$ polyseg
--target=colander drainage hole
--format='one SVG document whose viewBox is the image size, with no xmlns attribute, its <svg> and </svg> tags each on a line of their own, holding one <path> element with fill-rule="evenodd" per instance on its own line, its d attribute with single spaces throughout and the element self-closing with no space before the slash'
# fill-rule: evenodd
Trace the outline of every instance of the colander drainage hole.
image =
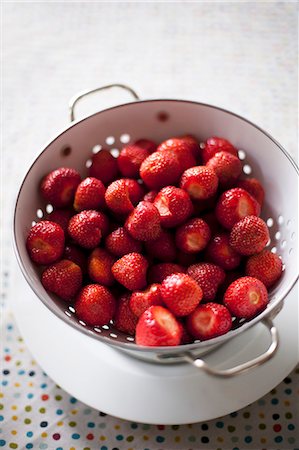
<svg viewBox="0 0 299 450">
<path fill-rule="evenodd" d="M 109 330 L 109 326 L 107 325 L 103 325 L 102 328 L 106 330 Z"/>
<path fill-rule="evenodd" d="M 283 240 L 281 243 L 281 248 L 285 248 L 286 246 L 286 240 Z"/>
<path fill-rule="evenodd" d="M 37 210 L 36 214 L 39 219 L 41 219 L 42 218 L 44 214 L 42 210 L 41 209 L 37 209 Z"/>
<path fill-rule="evenodd" d="M 46 212 L 49 214 L 52 213 L 54 208 L 53 207 L 51 204 L 47 204 L 45 210 L 46 208 Z"/>
<path fill-rule="evenodd" d="M 37 222 L 36 221 L 32 221 L 32 226 L 35 226 Z"/>
<path fill-rule="evenodd" d="M 115 138 L 112 136 L 108 136 L 105 141 L 107 145 L 113 145 L 115 142 Z"/>
<path fill-rule="evenodd" d="M 69 156 L 71 154 L 72 150 L 70 146 L 67 146 L 61 149 L 61 155 L 64 157 Z"/>
<path fill-rule="evenodd" d="M 279 215 L 278 218 L 278 222 L 281 226 L 284 222 L 284 219 L 282 215 Z"/>
<path fill-rule="evenodd" d="M 289 219 L 286 224 L 287 228 L 290 228 L 292 223 L 293 222 Z"/>
<path fill-rule="evenodd" d="M 102 146 L 100 145 L 95 145 L 92 149 L 92 153 L 95 154 L 97 154 L 102 148 Z"/>
<path fill-rule="evenodd" d="M 251 174 L 252 170 L 251 166 L 247 164 L 245 164 L 243 168 L 243 172 L 247 175 Z"/>
<path fill-rule="evenodd" d="M 291 255 L 293 251 L 293 248 L 290 248 L 289 251 L 289 255 Z"/>
<path fill-rule="evenodd" d="M 246 154 L 244 150 L 238 150 L 238 155 L 240 160 L 245 160 L 246 156 Z"/>
<path fill-rule="evenodd" d="M 68 308 L 70 312 L 75 313 L 75 309 L 71 306 L 68 307 L 70 308 Z"/>
<path fill-rule="evenodd" d="M 117 335 L 114 333 L 110 333 L 110 337 L 115 338 L 117 338 Z"/>
<path fill-rule="evenodd" d="M 111 149 L 110 153 L 116 158 L 118 157 L 120 152 L 119 149 L 115 148 Z"/>
<path fill-rule="evenodd" d="M 66 310 L 66 311 L 63 312 L 69 317 L 71 317 L 71 313 L 70 312 Z"/>
<path fill-rule="evenodd" d="M 270 247 L 269 246 L 271 243 L 271 239 L 269 239 L 266 245 L 266 247 Z"/>
<path fill-rule="evenodd" d="M 200 143 L 200 148 L 203 149 L 205 148 L 205 143 L 203 142 Z"/>
<path fill-rule="evenodd" d="M 124 144 L 125 144 L 129 143 L 130 139 L 131 139 L 129 134 L 124 133 L 124 135 L 123 133 L 120 137 L 120 142 Z"/>
<path fill-rule="evenodd" d="M 291 240 L 294 240 L 295 236 L 295 232 L 294 231 L 291 235 Z"/>
<path fill-rule="evenodd" d="M 92 164 L 92 160 L 90 159 L 88 159 L 85 164 L 86 167 L 89 168 L 90 168 Z"/>
<path fill-rule="evenodd" d="M 94 327 L 94 331 L 98 332 L 96 333 L 101 333 L 102 331 L 102 330 L 96 327 Z"/>
<path fill-rule="evenodd" d="M 134 338 L 129 336 L 125 338 L 127 339 L 126 340 L 130 342 L 134 342 Z"/>
<path fill-rule="evenodd" d="M 86 323 L 81 320 L 79 320 L 79 322 L 82 326 L 86 326 Z"/>
<path fill-rule="evenodd" d="M 281 236 L 281 232 L 279 231 L 275 233 L 275 239 L 278 240 L 279 240 Z"/>
<path fill-rule="evenodd" d="M 268 227 L 269 227 L 269 228 L 273 226 L 274 222 L 272 218 L 270 218 L 272 217 L 268 218 L 266 222 Z"/>
<path fill-rule="evenodd" d="M 271 252 L 275 254 L 276 254 L 277 250 L 278 249 L 274 246 L 273 248 L 272 246 Z"/>
</svg>

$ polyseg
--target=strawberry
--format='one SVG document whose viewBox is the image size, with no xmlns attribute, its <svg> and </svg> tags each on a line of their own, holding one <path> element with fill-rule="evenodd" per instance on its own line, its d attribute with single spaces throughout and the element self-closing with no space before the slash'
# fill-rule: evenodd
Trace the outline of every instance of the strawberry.
<svg viewBox="0 0 299 450">
<path fill-rule="evenodd" d="M 258 253 L 262 251 L 266 245 L 269 239 L 269 232 L 268 228 L 266 224 L 261 218 L 254 216 L 247 216 L 235 224 L 231 231 L 230 236 L 229 243 L 234 250 L 242 255 L 252 255 Z"/>
<path fill-rule="evenodd" d="M 119 168 L 119 170 L 124 177 L 133 178 L 139 178 L 139 170 L 142 162 L 148 157 L 150 153 L 144 148 L 140 147 L 136 145 L 128 145 L 123 148 L 120 153 L 117 159 L 117 163 Z"/>
<path fill-rule="evenodd" d="M 146 242 L 145 246 L 148 254 L 164 262 L 171 262 L 175 260 L 176 254 L 176 249 L 174 237 L 170 232 L 165 230 L 161 230 L 159 237 L 157 239 Z"/>
<path fill-rule="evenodd" d="M 224 282 L 220 285 L 218 290 L 217 293 L 217 301 L 220 303 L 224 302 L 223 301 L 224 295 L 227 289 L 231 283 L 232 283 L 243 276 L 245 274 L 239 270 L 240 271 L 230 271 L 226 272 L 226 274 Z"/>
<path fill-rule="evenodd" d="M 47 219 L 46 220 L 57 223 L 59 225 L 60 225 L 64 232 L 65 233 L 67 233 L 68 224 L 70 219 L 74 213 L 71 209 L 58 209 L 51 212 L 51 213 L 47 215 Z"/>
<path fill-rule="evenodd" d="M 235 223 L 236 223 L 245 217 L 250 215 L 259 216 L 260 212 L 260 205 L 248 192 L 243 189 L 239 188 L 234 188 L 224 192 L 220 197 L 216 206 L 216 217 L 220 224 L 224 227 L 231 230 Z"/>
<path fill-rule="evenodd" d="M 63 229 L 57 224 L 47 220 L 45 221 L 41 221 L 31 227 L 26 242 L 27 250 L 31 259 L 36 263 L 42 265 L 50 264 L 58 260 L 62 256 L 64 248 L 65 239 Z"/>
<path fill-rule="evenodd" d="M 181 250 L 187 253 L 196 253 L 202 251 L 207 245 L 211 237 L 211 233 L 209 227 L 202 219 L 196 218 L 188 221 L 179 227 L 177 229 L 175 238 L 177 247 Z"/>
<path fill-rule="evenodd" d="M 132 311 L 130 307 L 130 302 L 131 294 L 124 294 L 118 299 L 116 311 L 114 317 L 114 325 L 116 329 L 120 331 L 130 335 L 134 335 L 138 319 L 138 318 Z"/>
<path fill-rule="evenodd" d="M 188 193 L 193 200 L 205 200 L 213 197 L 217 190 L 218 186 L 218 178 L 216 174 L 213 169 L 205 166 L 195 166 L 197 167 L 192 167 L 184 171 L 181 178 L 180 183 L 180 187 L 188 192 Z"/>
<path fill-rule="evenodd" d="M 220 284 L 224 282 L 225 278 L 225 272 L 220 267 L 210 263 L 199 263 L 190 266 L 187 271 L 187 274 L 193 278 L 197 282 L 201 288 L 203 292 L 203 300 L 210 301 L 214 301 L 218 289 Z"/>
<path fill-rule="evenodd" d="M 148 278 L 151 283 L 162 283 L 163 280 L 168 276 L 175 273 L 184 273 L 185 269 L 180 265 L 172 263 L 159 263 L 161 264 L 156 264 L 151 266 L 149 270 Z"/>
<path fill-rule="evenodd" d="M 143 188 L 138 183 L 136 180 L 128 179 L 123 178 L 112 182 L 107 188 L 105 195 L 106 204 L 110 210 L 119 215 L 125 215 L 133 211 L 135 205 L 140 201 L 144 194 Z"/>
<path fill-rule="evenodd" d="M 74 305 L 77 317 L 89 326 L 101 326 L 109 323 L 113 318 L 116 308 L 116 303 L 115 299 L 107 287 L 102 286 L 98 284 L 89 284 L 80 291 L 76 299 L 75 305 Z"/>
<path fill-rule="evenodd" d="M 114 263 L 112 267 L 112 272 L 115 279 L 129 290 L 133 291 L 143 289 L 146 285 L 146 274 L 148 266 L 148 263 L 145 257 L 138 253 L 130 253 L 125 255 Z"/>
<path fill-rule="evenodd" d="M 140 175 L 142 179 L 149 189 L 159 189 L 170 184 L 174 184 L 178 181 L 181 174 L 181 167 L 178 159 L 175 153 L 169 150 L 164 150 L 166 151 L 155 152 L 148 156 L 142 163 L 140 169 Z"/>
<path fill-rule="evenodd" d="M 265 249 L 260 253 L 253 255 L 247 260 L 245 272 L 247 276 L 253 277 L 259 279 L 268 288 L 274 285 L 282 275 L 283 266 L 282 261 L 277 254 L 275 254 L 268 250 Z"/>
<path fill-rule="evenodd" d="M 177 252 L 176 263 L 177 263 L 185 267 L 188 267 L 196 262 L 198 262 L 199 258 L 199 255 L 195 253 L 186 253 L 180 250 Z"/>
<path fill-rule="evenodd" d="M 95 248 L 90 255 L 88 259 L 88 274 L 91 280 L 102 285 L 106 286 L 110 286 L 114 284 L 115 280 L 112 274 L 111 270 L 113 265 L 115 261 L 115 258 L 105 250 L 101 248 Z"/>
<path fill-rule="evenodd" d="M 212 235 L 214 235 L 220 232 L 222 228 L 221 227 L 215 215 L 214 211 L 211 211 L 201 215 L 202 220 L 204 220 L 208 225 L 210 229 Z"/>
<path fill-rule="evenodd" d="M 98 209 L 106 207 L 105 200 L 105 192 L 106 190 L 104 185 L 101 181 L 96 178 L 89 177 L 86 178 L 79 184 L 75 193 L 74 204 L 74 209 L 79 212 L 83 210 Z"/>
<path fill-rule="evenodd" d="M 98 245 L 101 240 L 102 236 L 106 234 L 108 229 L 108 220 L 106 216 L 102 213 L 98 212 L 94 210 L 85 210 L 77 214 L 72 217 L 69 223 L 68 232 L 74 241 L 82 247 L 89 249 L 94 248 Z"/>
<path fill-rule="evenodd" d="M 246 178 L 248 179 L 239 180 L 237 183 L 237 187 L 239 187 L 247 191 L 250 195 L 256 199 L 261 206 L 262 206 L 263 202 L 264 202 L 265 192 L 263 187 L 259 180 L 255 178 Z"/>
<path fill-rule="evenodd" d="M 143 314 L 145 310 L 154 305 L 163 305 L 160 293 L 161 284 L 152 284 L 147 287 L 145 291 L 137 291 L 133 292 L 130 298 L 130 307 L 135 316 L 139 317 Z"/>
<path fill-rule="evenodd" d="M 70 301 L 78 292 L 82 285 L 82 272 L 80 267 L 72 261 L 64 259 L 52 265 L 45 269 L 42 275 L 41 280 L 43 285 L 45 289 L 56 294 L 61 299 Z"/>
<path fill-rule="evenodd" d="M 198 159 L 201 153 L 200 145 L 195 137 L 191 135 L 183 135 L 185 136 L 180 136 L 179 139 L 183 141 L 189 145 L 189 149 L 190 149 L 194 157 L 194 158 Z"/>
<path fill-rule="evenodd" d="M 173 314 L 176 316 L 187 316 L 196 308 L 202 299 L 203 295 L 202 289 L 200 287 L 194 279 L 187 275 L 182 273 L 176 273 L 178 274 L 173 274 L 165 278 L 162 283 L 160 291 L 162 300 Z"/>
<path fill-rule="evenodd" d="M 240 265 L 241 259 L 240 255 L 230 246 L 229 241 L 229 234 L 225 232 L 217 234 L 213 236 L 207 247 L 205 254 L 205 259 L 210 262 L 214 263 L 219 266 L 225 270 L 232 270 L 236 268 Z"/>
<path fill-rule="evenodd" d="M 156 151 L 157 146 L 156 143 L 148 139 L 140 139 L 136 141 L 135 144 L 136 145 L 146 150 L 150 153 L 152 153 L 155 151 Z"/>
<path fill-rule="evenodd" d="M 173 138 L 165 141 L 160 144 L 157 149 L 158 152 L 171 151 L 177 156 L 180 166 L 182 172 L 191 167 L 196 166 L 196 161 L 193 155 L 193 145 L 187 140 L 182 139 L 178 138 Z"/>
<path fill-rule="evenodd" d="M 212 158 L 216 153 L 217 153 L 221 151 L 225 151 L 230 153 L 235 156 L 238 156 L 238 152 L 236 148 L 227 140 L 222 138 L 216 137 L 212 137 L 208 139 L 207 140 L 204 147 L 202 151 L 202 158 L 205 165 L 211 157 Z"/>
<path fill-rule="evenodd" d="M 148 201 L 152 203 L 153 203 L 158 193 L 158 191 L 154 190 L 150 190 L 152 191 L 148 191 L 144 196 L 143 199 L 144 201 Z"/>
<path fill-rule="evenodd" d="M 103 149 L 92 156 L 92 164 L 89 169 L 89 176 L 94 177 L 102 181 L 102 183 L 106 185 L 110 183 L 117 178 L 118 174 L 118 167 L 116 159 L 108 150 Z"/>
<path fill-rule="evenodd" d="M 62 258 L 68 260 L 72 261 L 80 267 L 82 271 L 82 273 L 86 273 L 87 271 L 87 258 L 86 256 L 80 248 L 72 244 L 68 244 L 70 245 L 65 246 L 64 251 Z"/>
<path fill-rule="evenodd" d="M 114 255 L 119 256 L 123 256 L 128 253 L 141 253 L 142 245 L 140 241 L 136 241 L 127 231 L 124 227 L 119 227 L 112 232 L 106 237 L 105 245 L 108 251 Z"/>
<path fill-rule="evenodd" d="M 205 304 L 200 305 L 188 316 L 187 321 L 187 329 L 195 339 L 205 340 L 213 338 L 222 335 L 226 333 L 231 329 L 232 325 L 232 318 L 230 313 L 228 309 L 224 306 L 220 304 L 210 302 Z"/>
<path fill-rule="evenodd" d="M 233 282 L 226 291 L 224 297 L 224 303 L 230 311 L 232 315 L 236 316 L 238 318 L 250 319 L 255 316 L 263 310 L 264 310 L 268 303 L 268 294 L 265 285 L 259 280 L 253 277 L 242 277 Z"/>
<path fill-rule="evenodd" d="M 242 166 L 241 162 L 238 157 L 226 151 L 222 151 L 217 153 L 211 158 L 207 161 L 207 167 L 213 170 L 217 176 L 219 181 L 219 185 L 223 188 L 228 188 L 233 186 L 236 182 L 242 172 Z"/>
<path fill-rule="evenodd" d="M 143 346 L 175 346 L 180 344 L 182 333 L 182 329 L 179 323 L 173 314 L 165 308 L 161 306 L 152 306 L 146 310 L 139 319 L 136 328 L 136 344 Z"/>
<path fill-rule="evenodd" d="M 61 167 L 51 172 L 43 178 L 40 188 L 41 193 L 44 199 L 53 205 L 54 207 L 63 208 L 72 204 L 75 192 L 81 180 L 81 176 L 75 169 Z"/>
<path fill-rule="evenodd" d="M 154 202 L 154 206 L 158 209 L 160 216 L 161 225 L 165 227 L 174 227 L 182 223 L 190 217 L 193 211 L 192 203 L 188 194 L 183 190 L 179 188 L 172 186 L 167 186 L 162 189 L 158 194 Z"/>
<path fill-rule="evenodd" d="M 160 236 L 161 232 L 160 217 L 159 213 L 157 209 L 151 202 L 141 201 L 135 208 L 129 216 L 126 221 L 125 226 L 126 229 L 133 238 L 140 241 L 148 241 L 156 239 Z"/>
</svg>

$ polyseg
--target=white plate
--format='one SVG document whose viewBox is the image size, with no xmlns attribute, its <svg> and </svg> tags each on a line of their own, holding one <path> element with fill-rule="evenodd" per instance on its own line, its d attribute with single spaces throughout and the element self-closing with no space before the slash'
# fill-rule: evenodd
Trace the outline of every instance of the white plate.
<svg viewBox="0 0 299 450">
<path fill-rule="evenodd" d="M 111 415 L 129 420 L 153 424 L 182 424 L 209 420 L 237 410 L 255 401 L 268 392 L 285 378 L 299 361 L 298 348 L 298 294 L 296 285 L 286 299 L 282 310 L 274 321 L 280 336 L 280 346 L 275 356 L 261 367 L 256 368 L 247 373 L 228 379 L 221 379 L 210 376 L 187 364 L 165 366 L 143 362 L 129 356 L 78 332 L 59 319 L 47 309 L 31 290 L 20 273 L 16 282 L 18 293 L 13 300 L 13 308 L 21 332 L 29 348 L 40 365 L 55 382 L 72 395 L 88 405 Z M 204 357 L 210 364 L 219 368 L 230 367 L 252 358 L 263 352 L 269 344 L 269 336 L 263 325 L 258 324 L 226 344 L 211 354 Z"/>
</svg>

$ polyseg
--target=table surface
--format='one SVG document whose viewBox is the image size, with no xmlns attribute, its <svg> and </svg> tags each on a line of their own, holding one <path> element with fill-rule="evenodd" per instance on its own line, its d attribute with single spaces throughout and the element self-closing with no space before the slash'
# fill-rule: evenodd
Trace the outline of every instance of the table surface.
<svg viewBox="0 0 299 450">
<path fill-rule="evenodd" d="M 0 447 L 16 449 L 117 449 L 152 450 L 156 449 L 271 450 L 299 450 L 298 410 L 299 390 L 299 367 L 295 369 L 281 384 L 255 403 L 225 417 L 204 423 L 187 425 L 157 426 L 128 422 L 108 416 L 81 403 L 60 389 L 35 362 L 20 335 L 10 309 L 10 300 L 15 292 L 12 280 L 17 269 L 11 246 L 12 211 L 19 185 L 30 163 L 38 154 L 43 144 L 68 124 L 67 107 L 69 98 L 78 91 L 116 82 L 126 83 L 134 88 L 142 98 L 176 98 L 196 100 L 224 107 L 248 118 L 269 132 L 297 159 L 297 7 L 295 2 L 273 3 L 156 2 L 108 3 L 92 2 L 80 3 L 62 2 L 32 3 L 23 1 L 2 3 L 3 67 L 3 137 L 1 207 L 1 307 L 3 311 L 1 345 L 2 376 L 1 380 Z M 78 113 L 82 115 L 129 100 L 123 93 L 112 91 L 80 105 Z"/>
</svg>

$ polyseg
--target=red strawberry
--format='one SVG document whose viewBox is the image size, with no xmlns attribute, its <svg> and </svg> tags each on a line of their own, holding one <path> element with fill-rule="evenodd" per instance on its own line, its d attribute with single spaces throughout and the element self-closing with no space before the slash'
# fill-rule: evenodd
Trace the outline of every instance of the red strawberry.
<svg viewBox="0 0 299 450">
<path fill-rule="evenodd" d="M 80 174 L 74 169 L 61 167 L 51 172 L 43 178 L 42 182 L 40 187 L 41 193 L 44 199 L 49 202 L 55 207 L 63 208 L 72 204 L 75 192 L 81 180 Z"/>
<path fill-rule="evenodd" d="M 207 161 L 207 167 L 213 170 L 217 176 L 219 181 L 219 185 L 224 188 L 230 187 L 234 185 L 242 172 L 242 165 L 238 157 L 226 151 L 222 151 L 217 153 L 211 158 Z"/>
<path fill-rule="evenodd" d="M 65 240 L 62 228 L 56 223 L 49 221 L 41 221 L 31 227 L 26 242 L 26 246 L 30 257 L 35 263 L 43 265 L 50 264 L 56 261 L 61 257 L 63 253 Z"/>
<path fill-rule="evenodd" d="M 266 224 L 261 218 L 254 216 L 247 216 L 235 224 L 231 231 L 230 236 L 229 242 L 232 248 L 236 251 L 242 255 L 252 255 L 258 253 L 262 251 L 266 245 L 269 239 L 269 233 L 268 228 Z"/>
<path fill-rule="evenodd" d="M 165 227 L 174 227 L 182 223 L 190 217 L 192 213 L 193 209 L 192 203 L 188 194 L 184 190 L 177 188 L 173 186 L 167 186 L 162 189 L 158 194 L 154 202 L 154 206 L 158 209 L 160 216 L 161 225 Z"/>
<path fill-rule="evenodd" d="M 211 211 L 201 215 L 201 217 L 208 225 L 210 229 L 212 235 L 214 235 L 220 232 L 221 231 L 221 227 L 215 215 L 214 211 Z"/>
<path fill-rule="evenodd" d="M 225 151 L 230 153 L 234 155 L 234 156 L 238 156 L 238 152 L 236 148 L 227 140 L 222 138 L 216 137 L 212 137 L 208 139 L 207 140 L 204 147 L 202 151 L 202 156 L 204 164 L 217 153 L 221 151 Z"/>
<path fill-rule="evenodd" d="M 173 151 L 166 150 L 162 152 L 155 152 L 150 155 L 145 159 L 141 165 L 140 170 L 140 175 L 142 179 L 149 189 L 159 189 L 170 184 L 174 184 L 178 181 L 181 174 L 181 169 L 180 164 L 176 155 Z"/>
<path fill-rule="evenodd" d="M 105 192 L 106 190 L 104 184 L 98 178 L 88 177 L 83 180 L 79 185 L 76 191 L 74 201 L 74 209 L 79 212 L 83 210 L 97 209 L 102 208 L 106 206 L 105 201 Z"/>
<path fill-rule="evenodd" d="M 108 220 L 106 216 L 102 213 L 92 210 L 85 210 L 77 214 L 72 217 L 69 223 L 68 230 L 69 235 L 82 247 L 89 249 L 93 248 L 97 246 L 101 240 L 102 236 L 106 234 L 108 229 Z"/>
<path fill-rule="evenodd" d="M 102 181 L 105 185 L 111 182 L 117 178 L 118 174 L 118 168 L 117 161 L 109 151 L 104 149 L 92 156 L 92 164 L 89 170 L 89 176 L 94 177 Z"/>
<path fill-rule="evenodd" d="M 140 201 L 144 194 L 143 188 L 138 183 L 136 180 L 127 179 L 123 178 L 115 181 L 110 184 L 107 188 L 105 195 L 106 204 L 110 210 L 119 215 L 125 215 L 133 211 L 135 205 Z"/>
<path fill-rule="evenodd" d="M 218 288 L 220 284 L 224 282 L 225 276 L 225 272 L 219 267 L 213 264 L 209 263 L 198 263 L 200 264 L 195 264 L 189 267 L 187 271 L 188 275 L 192 277 L 200 286 L 203 292 L 203 299 L 207 301 L 212 301 L 215 299 Z"/>
<path fill-rule="evenodd" d="M 117 303 L 117 307 L 114 318 L 114 324 L 115 328 L 120 331 L 130 335 L 134 335 L 138 319 L 138 318 L 132 311 L 130 307 L 130 300 L 131 294 L 125 294 L 120 297 Z"/>
<path fill-rule="evenodd" d="M 76 299 L 75 305 L 74 305 L 77 317 L 89 326 L 101 326 L 109 323 L 113 318 L 116 308 L 116 303 L 115 299 L 107 287 L 102 286 L 98 284 L 89 284 L 80 291 Z"/>
<path fill-rule="evenodd" d="M 177 253 L 176 262 L 181 265 L 185 267 L 188 267 L 196 262 L 198 262 L 199 258 L 199 255 L 195 253 L 186 253 L 182 251 L 179 250 Z"/>
<path fill-rule="evenodd" d="M 181 188 L 187 191 L 191 198 L 195 200 L 205 200 L 209 198 L 213 197 L 217 190 L 218 186 L 218 178 L 214 170 L 208 167 L 204 166 L 196 166 L 185 170 L 181 178 L 180 185 Z"/>
<path fill-rule="evenodd" d="M 162 261 L 167 262 L 171 262 L 175 260 L 176 254 L 176 249 L 174 237 L 171 233 L 165 230 L 161 230 L 161 234 L 157 239 L 146 242 L 145 246 L 148 254 Z"/>
<path fill-rule="evenodd" d="M 124 256 L 125 254 L 137 252 L 135 253 L 141 253 L 142 245 L 140 241 L 136 241 L 127 231 L 124 227 L 120 227 L 110 233 L 107 237 L 105 243 L 106 248 L 114 255 L 119 256 Z"/>
<path fill-rule="evenodd" d="M 144 195 L 143 199 L 144 201 L 148 201 L 152 203 L 153 203 L 158 193 L 158 191 L 154 190 L 148 192 Z"/>
<path fill-rule="evenodd" d="M 245 272 L 248 276 L 256 278 L 263 282 L 267 289 L 268 288 L 275 284 L 282 275 L 283 265 L 281 260 L 279 256 L 265 249 L 260 253 L 253 255 L 247 260 Z"/>
<path fill-rule="evenodd" d="M 196 253 L 202 251 L 207 245 L 211 237 L 211 233 L 209 227 L 202 219 L 196 218 L 190 220 L 176 229 L 176 244 L 179 249 L 187 253 Z"/>
<path fill-rule="evenodd" d="M 65 247 L 63 255 L 63 259 L 69 260 L 73 262 L 78 265 L 81 269 L 83 274 L 87 272 L 87 258 L 80 248 L 74 245 L 70 244 Z"/>
<path fill-rule="evenodd" d="M 56 294 L 56 295 L 64 300 L 70 301 L 78 292 L 82 285 L 82 273 L 81 269 L 78 265 L 71 261 L 67 260 L 62 260 L 45 269 L 42 275 L 41 281 L 45 289 Z"/>
<path fill-rule="evenodd" d="M 265 194 L 264 189 L 260 181 L 255 178 L 248 178 L 246 179 L 240 180 L 237 182 L 237 186 L 247 191 L 250 195 L 256 199 L 261 206 L 263 205 Z"/>
<path fill-rule="evenodd" d="M 156 143 L 148 139 L 140 139 L 136 141 L 135 144 L 136 145 L 146 150 L 150 153 L 152 153 L 155 151 L 156 151 L 157 146 Z"/>
<path fill-rule="evenodd" d="M 115 279 L 129 290 L 133 291 L 143 289 L 146 285 L 146 272 L 148 267 L 148 263 L 145 257 L 138 253 L 130 253 L 125 255 L 114 263 L 112 267 L 112 272 Z"/>
<path fill-rule="evenodd" d="M 219 290 L 217 292 L 217 302 L 218 300 L 221 304 L 223 301 L 224 295 L 226 291 L 230 284 L 231 284 L 235 281 L 240 278 L 244 275 L 241 271 L 228 271 L 230 272 L 226 272 L 226 274 L 224 282 L 219 286 Z"/>
<path fill-rule="evenodd" d="M 59 225 L 60 225 L 64 232 L 65 233 L 67 233 L 68 224 L 70 219 L 74 213 L 71 209 L 58 209 L 53 211 L 49 214 L 48 215 L 46 220 L 57 223 Z"/>
<path fill-rule="evenodd" d="M 135 208 L 126 220 L 125 227 L 129 233 L 134 239 L 142 241 L 148 241 L 156 239 L 160 236 L 161 232 L 160 217 L 159 213 L 157 209 L 151 202 L 141 201 Z"/>
<path fill-rule="evenodd" d="M 162 300 L 173 314 L 176 316 L 187 316 L 196 308 L 202 299 L 203 295 L 202 289 L 200 287 L 194 279 L 187 275 L 182 273 L 176 273 L 178 274 L 173 274 L 165 278 L 162 283 L 160 291 Z"/>
<path fill-rule="evenodd" d="M 184 273 L 185 269 L 181 266 L 177 264 L 171 263 L 159 263 L 161 264 L 156 264 L 150 267 L 149 271 L 148 278 L 151 283 L 162 283 L 163 280 L 168 276 L 175 273 Z"/>
<path fill-rule="evenodd" d="M 179 323 L 172 313 L 163 307 L 161 306 L 152 306 L 147 309 L 139 319 L 136 328 L 136 344 L 144 346 L 175 346 L 180 344 L 182 333 L 182 329 Z"/>
<path fill-rule="evenodd" d="M 179 139 L 189 144 L 189 148 L 192 152 L 193 156 L 198 159 L 201 153 L 200 145 L 199 144 L 195 137 L 191 135 L 183 135 L 185 136 L 180 136 Z"/>
<path fill-rule="evenodd" d="M 232 318 L 230 313 L 228 309 L 224 306 L 220 304 L 210 302 L 199 306 L 188 316 L 187 321 L 187 329 L 192 335 L 196 339 L 205 340 L 213 338 L 222 335 L 226 333 L 231 329 L 232 325 Z"/>
<path fill-rule="evenodd" d="M 239 188 L 234 188 L 224 192 L 220 197 L 216 206 L 216 217 L 220 224 L 225 228 L 230 229 L 239 221 L 243 218 L 250 215 L 259 216 L 260 212 L 260 205 L 248 192 L 243 189 Z"/>
<path fill-rule="evenodd" d="M 206 250 L 205 255 L 207 261 L 214 263 L 219 266 L 225 270 L 232 270 L 239 266 L 241 259 L 240 255 L 230 246 L 229 241 L 229 234 L 225 232 L 219 233 L 214 236 L 209 243 Z"/>
<path fill-rule="evenodd" d="M 252 277 L 242 277 L 232 283 L 228 288 L 224 296 L 224 303 L 230 311 L 232 315 L 236 316 L 238 318 L 244 318 L 249 319 L 255 316 L 265 308 L 268 302 L 268 296 L 267 289 L 261 281 Z"/>
<path fill-rule="evenodd" d="M 163 305 L 160 293 L 160 289 L 161 285 L 159 284 L 152 284 L 147 287 L 145 291 L 137 291 L 133 292 L 130 298 L 130 307 L 133 313 L 138 317 L 139 317 L 143 314 L 145 310 L 154 305 Z"/>
<path fill-rule="evenodd" d="M 178 138 L 173 138 L 165 141 L 160 144 L 157 149 L 158 152 L 171 151 L 177 156 L 181 169 L 181 173 L 187 169 L 196 165 L 196 161 L 193 155 L 193 145 L 187 140 L 182 139 Z"/>
<path fill-rule="evenodd" d="M 89 257 L 88 262 L 88 274 L 91 280 L 102 285 L 106 286 L 110 286 L 114 284 L 115 280 L 112 274 L 111 270 L 113 265 L 115 261 L 115 258 L 105 250 L 100 248 L 95 248 L 92 252 Z"/>
<path fill-rule="evenodd" d="M 194 342 L 194 339 L 188 331 L 185 323 L 183 322 L 179 322 L 182 331 L 182 335 L 180 343 L 182 345 L 189 344 Z"/>
<path fill-rule="evenodd" d="M 117 161 L 118 166 L 121 173 L 124 177 L 133 178 L 139 178 L 139 170 L 142 162 L 148 157 L 150 153 L 144 148 L 140 147 L 136 145 L 128 145 L 123 148 L 118 156 Z"/>
</svg>

